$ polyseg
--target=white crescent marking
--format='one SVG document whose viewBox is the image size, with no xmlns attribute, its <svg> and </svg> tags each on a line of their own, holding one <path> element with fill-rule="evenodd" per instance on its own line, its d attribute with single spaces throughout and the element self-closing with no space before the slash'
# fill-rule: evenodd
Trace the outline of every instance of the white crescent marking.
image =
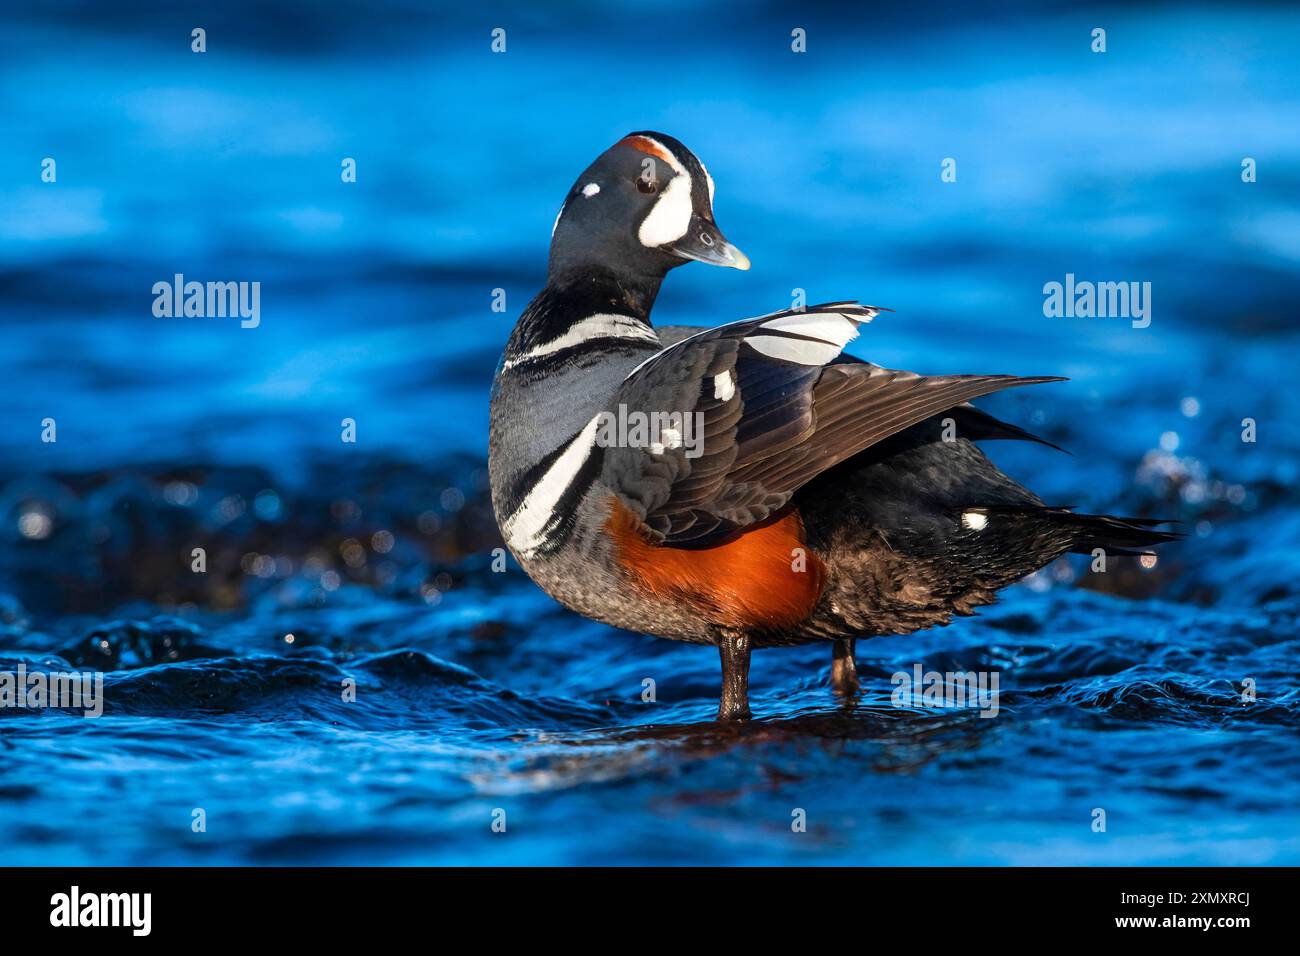
<svg viewBox="0 0 1300 956">
<path fill-rule="evenodd" d="M 684 171 L 670 179 L 667 186 L 641 225 L 638 237 L 643 246 L 653 248 L 678 240 L 687 233 L 693 211 L 691 196 L 691 179 Z"/>
<path fill-rule="evenodd" d="M 509 518 L 502 529 L 506 539 L 517 553 L 527 556 L 545 543 L 544 532 L 561 497 L 577 475 L 591 453 L 600 419 L 598 414 L 569 443 L 563 452 L 532 487 L 517 510 Z"/>
</svg>

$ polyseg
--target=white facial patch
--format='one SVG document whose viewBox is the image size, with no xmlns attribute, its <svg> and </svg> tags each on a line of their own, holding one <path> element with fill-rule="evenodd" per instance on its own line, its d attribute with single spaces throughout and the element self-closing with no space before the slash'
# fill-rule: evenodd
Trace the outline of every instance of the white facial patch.
<svg viewBox="0 0 1300 956">
<path fill-rule="evenodd" d="M 521 364 L 590 341 L 612 338 L 623 338 L 659 344 L 658 335 L 641 321 L 627 315 L 597 313 L 575 323 L 558 336 L 503 363 L 503 372 Z"/>
<path fill-rule="evenodd" d="M 666 162 L 675 174 L 670 180 L 641 226 L 638 237 L 643 246 L 652 248 L 676 241 L 686 234 L 693 211 L 691 195 L 692 189 L 691 176 L 680 160 L 661 142 L 649 136 L 639 135 L 628 139 L 634 139 L 645 145 L 635 147 Z"/>
<path fill-rule="evenodd" d="M 968 511 L 961 514 L 961 519 L 963 526 L 972 531 L 981 531 L 987 526 L 988 520 L 987 514 L 975 511 Z"/>
<path fill-rule="evenodd" d="M 599 184 L 592 182 L 583 187 L 582 191 L 582 195 L 587 198 L 590 198 L 596 195 L 600 192 L 601 188 Z"/>
<path fill-rule="evenodd" d="M 550 523 L 555 509 L 568 487 L 575 479 L 594 448 L 595 437 L 601 418 L 597 414 L 570 443 L 529 491 L 517 510 L 506 520 L 503 530 L 506 540 L 517 553 L 527 557 L 546 542 L 545 532 Z"/>
<path fill-rule="evenodd" d="M 670 179 L 667 186 L 641 225 L 638 235 L 641 245 L 653 248 L 678 240 L 687 233 L 693 211 L 691 196 L 691 181 L 688 174 L 681 172 Z"/>
</svg>

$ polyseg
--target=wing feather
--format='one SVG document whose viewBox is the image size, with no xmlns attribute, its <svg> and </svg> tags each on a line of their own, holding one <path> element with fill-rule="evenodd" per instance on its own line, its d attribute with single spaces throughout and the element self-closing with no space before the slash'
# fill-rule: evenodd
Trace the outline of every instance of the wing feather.
<svg viewBox="0 0 1300 956">
<path fill-rule="evenodd" d="M 615 405 L 645 413 L 675 413 L 693 418 L 687 441 L 676 447 L 606 449 L 602 478 L 642 522 L 647 537 L 664 545 L 690 546 L 705 545 L 779 511 L 799 488 L 822 472 L 918 422 L 979 397 L 1008 388 L 1061 380 L 1057 378 L 998 375 L 927 376 L 839 358 L 843 348 L 879 310 L 851 302 L 838 302 L 765 316 L 685 335 L 635 368 L 618 392 Z"/>
</svg>

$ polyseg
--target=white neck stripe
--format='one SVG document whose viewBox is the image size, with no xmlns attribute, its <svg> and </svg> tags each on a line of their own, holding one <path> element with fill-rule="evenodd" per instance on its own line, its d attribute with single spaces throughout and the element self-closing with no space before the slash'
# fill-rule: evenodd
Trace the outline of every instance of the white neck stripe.
<svg viewBox="0 0 1300 956">
<path fill-rule="evenodd" d="M 635 318 L 625 315 L 598 313 L 590 316 L 576 323 L 559 336 L 518 356 L 508 360 L 503 365 L 503 371 L 550 354 L 591 341 L 608 338 L 623 338 L 659 344 L 658 335 L 649 327 Z"/>
</svg>

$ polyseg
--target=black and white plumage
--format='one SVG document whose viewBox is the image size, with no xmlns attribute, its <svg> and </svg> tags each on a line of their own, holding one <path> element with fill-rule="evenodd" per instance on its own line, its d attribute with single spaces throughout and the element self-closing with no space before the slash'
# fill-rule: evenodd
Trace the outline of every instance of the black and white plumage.
<svg viewBox="0 0 1300 956">
<path fill-rule="evenodd" d="M 844 356 L 843 349 L 880 310 L 853 302 L 836 302 L 700 329 L 655 330 L 649 316 L 666 272 L 690 259 L 747 270 L 750 261 L 724 238 L 713 217 L 714 182 L 698 159 L 678 141 L 659 133 L 634 133 L 604 152 L 571 187 L 553 231 L 548 284 L 523 313 L 508 343 L 494 384 L 489 462 L 493 502 L 504 539 L 527 572 L 554 597 L 579 612 L 621 627 L 718 646 L 723 665 L 722 717 L 747 716 L 746 678 L 750 648 L 827 639 L 834 644 L 833 683 L 844 694 L 854 688 L 853 639 L 938 625 L 993 600 L 997 590 L 1068 551 L 1101 547 L 1125 554 L 1172 538 L 1145 520 L 1090 516 L 1050 507 L 999 471 L 972 443 L 984 439 L 1042 440 L 976 409 L 969 402 L 999 390 L 1061 379 L 999 375 L 915 375 Z M 629 418 L 652 423 L 642 432 L 623 428 Z M 958 431 L 953 441 L 941 433 L 941 422 Z"/>
<path fill-rule="evenodd" d="M 879 310 L 852 302 L 840 302 L 777 313 L 695 333 L 653 356 L 628 375 L 615 400 L 632 408 L 671 408 L 702 413 L 707 437 L 700 457 L 692 462 L 680 449 L 659 456 L 641 449 L 620 447 L 606 456 L 603 477 L 643 519 L 647 536 L 660 545 L 705 545 L 766 518 L 787 505 L 793 494 L 816 476 L 896 432 L 968 400 L 1006 388 L 1060 379 L 1004 376 L 922 376 L 859 362 L 837 364 L 844 347 Z"/>
</svg>

